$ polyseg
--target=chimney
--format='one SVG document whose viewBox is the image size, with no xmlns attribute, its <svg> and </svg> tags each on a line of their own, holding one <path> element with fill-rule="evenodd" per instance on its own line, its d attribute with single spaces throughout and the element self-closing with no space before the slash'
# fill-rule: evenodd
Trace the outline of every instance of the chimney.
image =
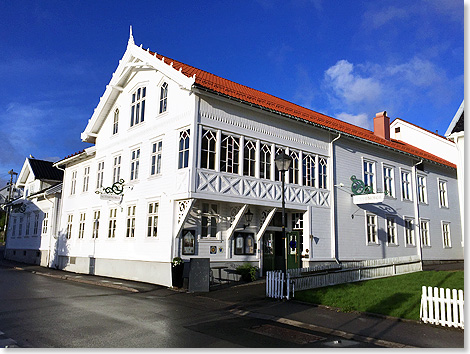
<svg viewBox="0 0 470 354">
<path fill-rule="evenodd" d="M 387 140 L 390 141 L 390 118 L 386 116 L 386 111 L 376 113 L 376 117 L 374 119 L 374 134 L 379 137 Z"/>
</svg>

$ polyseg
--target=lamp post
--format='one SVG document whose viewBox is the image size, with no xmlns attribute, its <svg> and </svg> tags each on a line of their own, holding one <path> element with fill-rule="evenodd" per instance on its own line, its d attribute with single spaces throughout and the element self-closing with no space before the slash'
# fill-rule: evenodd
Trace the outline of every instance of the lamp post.
<svg viewBox="0 0 470 354">
<path fill-rule="evenodd" d="M 288 244 L 286 238 L 286 233 L 285 226 L 286 228 L 285 205 L 285 173 L 290 167 L 292 161 L 291 157 L 283 152 L 282 152 L 275 157 L 275 162 L 277 169 L 281 172 L 282 192 L 282 236 L 285 242 L 285 249 L 283 267 L 282 271 L 287 272 L 287 250 Z"/>
</svg>

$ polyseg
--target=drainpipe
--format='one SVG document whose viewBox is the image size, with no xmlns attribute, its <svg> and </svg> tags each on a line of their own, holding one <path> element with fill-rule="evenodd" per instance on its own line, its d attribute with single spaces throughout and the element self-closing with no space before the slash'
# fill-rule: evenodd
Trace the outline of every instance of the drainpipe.
<svg viewBox="0 0 470 354">
<path fill-rule="evenodd" d="M 337 264 L 340 264 L 337 256 L 336 237 L 336 229 L 335 224 L 336 208 L 335 201 L 336 195 L 335 191 L 334 168 L 334 142 L 341 138 L 341 133 L 339 133 L 337 137 L 332 140 L 329 145 L 329 151 L 331 160 L 330 167 L 329 176 L 330 176 L 329 180 L 329 184 L 331 187 L 331 191 L 332 193 L 330 201 L 330 209 L 331 211 L 330 216 L 331 238 L 331 247 L 332 245 L 331 253 Z"/>
<path fill-rule="evenodd" d="M 417 173 L 417 166 L 424 162 L 421 160 L 413 165 L 412 172 L 413 193 L 414 203 L 414 225 L 415 223 L 414 229 L 416 237 L 417 243 L 417 254 L 422 265 L 422 256 L 422 248 L 420 231 L 419 208 L 418 194 Z"/>
</svg>

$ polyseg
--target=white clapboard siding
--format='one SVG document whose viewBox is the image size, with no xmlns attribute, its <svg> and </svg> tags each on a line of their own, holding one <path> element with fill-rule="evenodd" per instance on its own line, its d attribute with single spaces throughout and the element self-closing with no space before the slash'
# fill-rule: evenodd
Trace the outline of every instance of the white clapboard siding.
<svg viewBox="0 0 470 354">
<path fill-rule="evenodd" d="M 464 299 L 463 290 L 438 288 L 436 287 L 430 287 L 422 286 L 422 292 L 420 313 L 420 317 L 423 322 L 438 325 L 465 329 L 464 328 Z"/>
</svg>

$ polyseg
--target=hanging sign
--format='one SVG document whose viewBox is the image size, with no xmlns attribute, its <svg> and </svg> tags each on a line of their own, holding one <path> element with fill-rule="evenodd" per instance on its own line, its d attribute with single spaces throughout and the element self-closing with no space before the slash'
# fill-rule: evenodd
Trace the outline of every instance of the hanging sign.
<svg viewBox="0 0 470 354">
<path fill-rule="evenodd" d="M 113 201 L 120 202 L 122 198 L 122 195 L 103 194 L 100 194 L 100 199 L 102 200 Z"/>
<path fill-rule="evenodd" d="M 353 202 L 353 203 L 357 205 L 360 204 L 368 204 L 379 203 L 383 202 L 385 197 L 385 193 L 375 193 L 373 194 L 354 195 L 352 198 Z"/>
</svg>

